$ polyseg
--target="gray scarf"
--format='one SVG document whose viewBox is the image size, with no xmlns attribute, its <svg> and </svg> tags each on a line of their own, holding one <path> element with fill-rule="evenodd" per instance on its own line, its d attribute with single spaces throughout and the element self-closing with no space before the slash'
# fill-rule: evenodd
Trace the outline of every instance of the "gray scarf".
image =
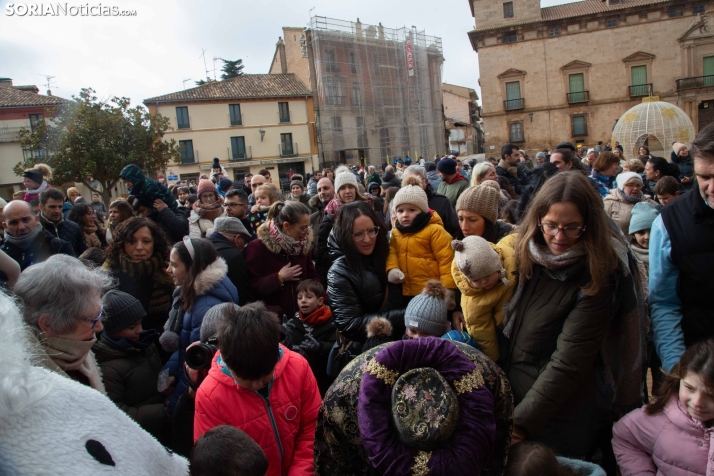
<svg viewBox="0 0 714 476">
<path fill-rule="evenodd" d="M 7 242 L 16 246 L 24 251 L 27 251 L 32 243 L 43 230 L 42 226 L 38 224 L 33 231 L 28 234 L 21 237 L 15 237 L 6 232 L 4 236 Z"/>
<path fill-rule="evenodd" d="M 640 192 L 638 196 L 637 197 L 633 197 L 625 194 L 625 193 L 618 189 L 618 192 L 619 196 L 629 203 L 637 203 L 643 200 L 644 196 L 643 192 Z"/>
<path fill-rule="evenodd" d="M 576 263 L 585 255 L 585 249 L 581 244 L 577 244 L 561 255 L 553 255 L 547 246 L 539 245 L 532 240 L 528 241 L 528 252 L 532 261 L 542 266 L 551 271 L 555 271 Z M 504 306 L 503 310 L 504 320 L 504 335 L 510 339 L 515 320 L 514 317 L 518 303 L 525 287 L 526 279 L 521 275 L 519 279 L 517 288 L 508 304 Z"/>
</svg>

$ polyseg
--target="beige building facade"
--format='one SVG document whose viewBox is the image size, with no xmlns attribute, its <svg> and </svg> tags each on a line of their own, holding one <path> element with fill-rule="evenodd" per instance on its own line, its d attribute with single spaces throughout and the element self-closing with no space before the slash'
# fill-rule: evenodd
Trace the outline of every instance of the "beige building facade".
<svg viewBox="0 0 714 476">
<path fill-rule="evenodd" d="M 222 81 L 211 82 L 195 88 L 147 99 L 143 102 L 152 113 L 157 112 L 169 118 L 173 130 L 166 132 L 164 139 L 175 139 L 181 148 L 181 163 L 170 164 L 166 172 L 168 184 L 180 180 L 197 180 L 201 173 L 209 174 L 214 158 L 218 158 L 232 180 L 241 180 L 246 173 L 256 174 L 263 168 L 268 169 L 273 177 L 282 177 L 291 171 L 304 174 L 317 170 L 317 144 L 315 138 L 315 124 L 311 93 L 295 74 L 275 75 L 245 75 Z"/>
<path fill-rule="evenodd" d="M 477 28 L 468 34 L 479 59 L 486 155 L 497 155 L 502 145 L 510 141 L 529 151 L 552 147 L 565 140 L 587 146 L 610 141 L 612 129 L 622 114 L 648 96 L 653 95 L 682 108 L 692 120 L 697 130 L 714 121 L 714 22 L 710 16 L 714 9 L 713 1 L 621 0 L 587 0 L 541 9 L 539 0 L 514 0 L 510 1 L 470 0 Z M 669 150 L 669 144 L 648 144 L 651 149 Z"/>
<path fill-rule="evenodd" d="M 474 89 L 447 83 L 443 83 L 442 88 L 444 112 L 446 129 L 449 134 L 449 148 L 451 153 L 457 153 L 461 155 L 471 155 L 483 152 L 483 133 L 480 122 L 480 107 L 478 103 L 479 96 Z"/>
</svg>

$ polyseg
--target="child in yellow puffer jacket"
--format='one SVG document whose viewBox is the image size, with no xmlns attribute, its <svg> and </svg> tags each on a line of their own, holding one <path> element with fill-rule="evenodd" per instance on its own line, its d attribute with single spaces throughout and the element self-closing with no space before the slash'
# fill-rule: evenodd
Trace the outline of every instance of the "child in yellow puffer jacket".
<svg viewBox="0 0 714 476">
<path fill-rule="evenodd" d="M 393 200 L 393 206 L 396 213 L 396 219 L 389 243 L 390 248 L 386 268 L 389 282 L 397 284 L 402 283 L 402 295 L 412 297 L 419 294 L 430 279 L 437 279 L 448 289 L 456 289 L 451 270 L 454 253 L 449 245 L 452 239 L 451 235 L 445 230 L 441 219 L 437 213 L 429 209 L 427 196 L 420 184 L 420 177 L 409 175 Z"/>
<path fill-rule="evenodd" d="M 518 234 L 513 234 L 505 237 L 495 245 L 478 236 L 469 236 L 462 241 L 454 240 L 451 244 L 456 253 L 452 265 L 452 274 L 455 282 L 462 294 L 461 303 L 468 334 L 481 346 L 481 350 L 496 363 L 499 357 L 499 348 L 496 335 L 496 328 L 502 326 L 503 318 L 503 306 L 508 303 L 514 293 L 517 276 L 516 256 L 514 249 Z"/>
</svg>

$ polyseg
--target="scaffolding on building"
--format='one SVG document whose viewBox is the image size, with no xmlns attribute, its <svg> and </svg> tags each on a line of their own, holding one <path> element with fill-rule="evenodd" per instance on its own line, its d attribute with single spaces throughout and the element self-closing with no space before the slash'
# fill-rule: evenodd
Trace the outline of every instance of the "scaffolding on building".
<svg viewBox="0 0 714 476">
<path fill-rule="evenodd" d="M 441 94 L 443 55 L 441 39 L 428 35 L 414 27 L 395 29 L 371 25 L 316 16 L 311 18 L 308 38 L 311 56 L 311 80 L 315 97 L 316 121 L 318 126 L 321 161 L 330 166 L 340 163 L 374 165 L 406 157 L 428 159 L 445 151 L 445 132 Z"/>
</svg>

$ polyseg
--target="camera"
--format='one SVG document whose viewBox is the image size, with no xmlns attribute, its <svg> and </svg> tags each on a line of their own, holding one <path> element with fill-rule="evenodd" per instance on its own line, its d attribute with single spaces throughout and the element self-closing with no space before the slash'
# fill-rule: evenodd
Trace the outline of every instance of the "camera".
<svg viewBox="0 0 714 476">
<path fill-rule="evenodd" d="M 191 369 L 198 370 L 208 369 L 211 365 L 213 358 L 218 350 L 218 343 L 217 336 L 211 336 L 207 342 L 196 345 L 187 349 L 185 357 L 185 362 Z"/>
</svg>

